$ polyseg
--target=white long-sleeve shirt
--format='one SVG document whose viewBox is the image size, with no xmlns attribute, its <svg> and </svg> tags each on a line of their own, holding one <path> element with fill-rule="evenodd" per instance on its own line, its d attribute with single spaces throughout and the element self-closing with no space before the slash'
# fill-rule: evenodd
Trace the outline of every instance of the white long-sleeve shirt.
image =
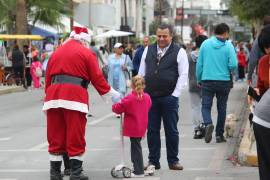
<svg viewBox="0 0 270 180">
<path fill-rule="evenodd" d="M 176 86 L 171 96 L 180 97 L 181 93 L 181 90 L 185 88 L 187 85 L 188 75 L 188 71 L 189 67 L 187 54 L 185 50 L 182 48 L 180 48 L 180 49 L 177 56 L 178 70 L 179 77 L 178 78 Z M 148 47 L 146 47 L 144 51 L 142 56 L 139 70 L 138 75 L 145 77 L 145 70 L 146 66 L 145 61 L 148 50 Z M 162 55 L 162 56 L 165 54 L 168 49 L 168 48 L 170 45 L 165 49 L 165 53 L 163 50 Z"/>
</svg>

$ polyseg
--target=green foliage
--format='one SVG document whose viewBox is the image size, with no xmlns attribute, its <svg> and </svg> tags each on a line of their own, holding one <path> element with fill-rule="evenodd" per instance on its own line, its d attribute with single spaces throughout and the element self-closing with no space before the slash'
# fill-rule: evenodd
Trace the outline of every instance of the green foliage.
<svg viewBox="0 0 270 180">
<path fill-rule="evenodd" d="M 250 23 L 255 22 L 261 22 L 263 18 L 265 15 L 269 15 L 270 13 L 269 8 L 270 10 L 270 5 L 269 0 L 231 0 L 230 3 L 230 10 L 233 14 L 238 16 L 240 20 L 242 20 Z"/>
<path fill-rule="evenodd" d="M 42 24 L 49 25 L 55 27 L 60 28 L 64 27 L 61 21 L 61 16 L 64 15 L 71 16 L 71 14 L 70 10 L 68 6 L 69 2 L 69 0 L 28 0 L 26 1 L 27 11 L 26 9 L 27 15 L 27 17 L 28 23 L 31 19 L 33 27 L 37 22 L 38 22 Z M 0 0 L 0 26 L 1 28 L 6 27 L 10 34 L 11 33 L 13 32 L 15 28 L 16 18 L 16 0 Z"/>
<path fill-rule="evenodd" d="M 155 35 L 156 33 L 157 28 L 159 24 L 159 21 L 158 20 L 154 20 L 149 26 L 149 35 Z"/>
</svg>

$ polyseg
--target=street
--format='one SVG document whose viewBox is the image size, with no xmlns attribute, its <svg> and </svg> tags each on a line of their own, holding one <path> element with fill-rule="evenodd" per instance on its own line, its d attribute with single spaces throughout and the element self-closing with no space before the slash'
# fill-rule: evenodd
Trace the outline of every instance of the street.
<svg viewBox="0 0 270 180">
<path fill-rule="evenodd" d="M 0 180 L 49 180 L 49 164 L 47 148 L 46 129 L 46 122 L 45 115 L 41 110 L 42 106 L 43 90 L 28 91 L 8 94 L 0 96 Z M 188 180 L 258 180 L 258 171 L 256 167 L 245 167 L 233 166 L 231 162 L 226 160 L 234 150 L 237 137 L 231 138 L 226 143 L 220 144 L 216 144 L 214 138 L 210 144 L 206 144 L 203 140 L 194 140 L 191 119 L 191 114 L 188 91 L 184 90 L 180 100 L 180 119 L 179 123 L 180 133 L 179 158 L 180 156 L 180 162 L 184 167 L 184 171 L 173 171 L 169 170 L 166 160 L 166 154 L 164 132 L 161 130 L 162 138 L 162 147 L 161 170 L 156 171 L 154 176 L 144 178 L 151 180 L 171 180 L 175 179 Z M 92 87 L 89 89 L 91 106 L 89 111 L 93 116 L 88 118 L 88 122 L 86 131 L 87 149 L 84 164 L 84 170 L 89 176 L 91 180 L 108 180 L 113 179 L 110 174 L 111 168 L 119 163 L 121 155 L 119 131 L 120 122 L 111 111 L 111 104 L 106 104 Z M 240 117 L 243 113 L 245 94 L 245 82 L 236 83 L 230 95 L 227 114 L 233 113 Z M 125 138 L 125 163 L 131 167 L 129 151 L 129 139 Z M 146 164 L 148 152 L 146 139 L 143 140 L 144 163 Z M 214 103 L 213 113 L 216 114 L 216 108 Z M 215 124 L 216 115 L 213 118 Z M 238 125 L 241 126 L 241 120 Z"/>
</svg>

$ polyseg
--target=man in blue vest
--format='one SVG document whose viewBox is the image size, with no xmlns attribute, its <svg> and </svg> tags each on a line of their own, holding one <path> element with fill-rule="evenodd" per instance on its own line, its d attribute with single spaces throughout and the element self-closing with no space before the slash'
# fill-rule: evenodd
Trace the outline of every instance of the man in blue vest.
<svg viewBox="0 0 270 180">
<path fill-rule="evenodd" d="M 142 56 L 141 62 L 138 75 L 144 76 L 146 83 L 146 87 L 145 91 L 151 96 L 152 104 L 149 114 L 148 131 L 147 136 L 149 152 L 149 165 L 154 165 L 156 169 L 160 169 L 160 161 L 161 142 L 160 138 L 161 118 L 163 121 L 166 139 L 167 159 L 170 170 L 183 170 L 183 166 L 179 162 L 178 154 L 179 136 L 177 125 L 179 118 L 178 114 L 179 104 L 179 97 L 183 88 L 187 85 L 188 69 L 188 58 L 185 50 L 176 45 L 172 40 L 173 34 L 173 26 L 166 24 L 161 24 L 157 29 L 156 33 L 157 37 L 157 43 L 150 45 L 146 47 Z"/>
</svg>

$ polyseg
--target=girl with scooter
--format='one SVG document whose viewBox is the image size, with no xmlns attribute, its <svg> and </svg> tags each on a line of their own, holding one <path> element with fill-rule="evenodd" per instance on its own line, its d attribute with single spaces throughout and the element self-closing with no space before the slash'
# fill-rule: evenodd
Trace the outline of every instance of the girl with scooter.
<svg viewBox="0 0 270 180">
<path fill-rule="evenodd" d="M 134 76 L 131 83 L 132 92 L 123 98 L 120 102 L 113 105 L 112 107 L 112 111 L 118 114 L 124 113 L 124 119 L 122 127 L 122 136 L 130 137 L 131 147 L 131 160 L 133 164 L 134 170 L 130 175 L 132 177 L 144 177 L 145 173 L 149 175 L 149 172 L 145 172 L 144 169 L 141 141 L 144 136 L 145 135 L 148 123 L 148 113 L 152 104 L 150 96 L 146 93 L 144 93 L 145 83 L 144 79 L 140 76 Z"/>
</svg>

